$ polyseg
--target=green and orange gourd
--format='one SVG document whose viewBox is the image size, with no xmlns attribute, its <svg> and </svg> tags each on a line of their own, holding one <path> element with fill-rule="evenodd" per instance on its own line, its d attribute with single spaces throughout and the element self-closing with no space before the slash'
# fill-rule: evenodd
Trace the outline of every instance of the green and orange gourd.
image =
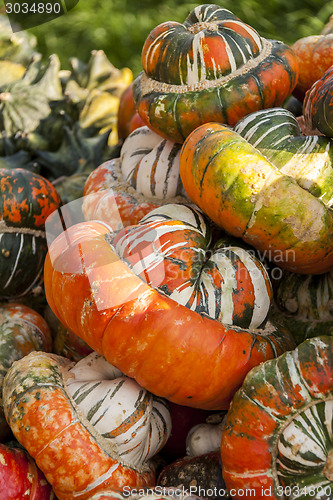
<svg viewBox="0 0 333 500">
<path fill-rule="evenodd" d="M 192 201 L 218 225 L 233 235 L 241 238 L 278 266 L 297 273 L 316 274 L 327 272 L 333 267 L 333 214 L 330 207 L 332 200 L 332 154 L 331 141 L 326 138 L 302 136 L 296 119 L 286 110 L 277 108 L 252 113 L 238 122 L 234 129 L 218 123 L 204 124 L 191 133 L 183 144 L 180 157 L 180 174 L 185 190 Z"/>
<path fill-rule="evenodd" d="M 303 104 L 303 110 L 304 122 L 309 129 L 313 129 L 326 136 L 332 138 L 333 136 L 333 114 L 332 110 L 333 104 L 333 60 L 332 65 L 324 73 L 322 77 L 316 81 L 306 93 Z M 333 50 L 333 33 L 332 35 L 332 52 Z"/>
<path fill-rule="evenodd" d="M 278 358 L 265 362 L 251 370 L 240 389 L 233 399 L 222 435 L 221 453 L 223 468 L 223 476 L 227 487 L 235 500 L 243 499 L 244 491 L 251 492 L 252 498 L 276 500 L 283 498 L 331 498 L 333 485 L 332 452 L 333 383 L 332 372 L 333 337 L 319 336 L 301 343 L 295 350 L 284 353 Z"/>
<path fill-rule="evenodd" d="M 2 400 L 2 389 L 4 377 L 14 361 L 22 358 L 33 351 L 37 351 L 52 352 L 52 339 L 50 330 L 48 324 L 38 312 L 26 305 L 12 302 L 6 303 L 0 303 L 0 439 L 1 441 L 10 434 L 10 429 L 4 415 Z"/>
<path fill-rule="evenodd" d="M 282 42 L 263 38 L 251 27 L 242 21 L 230 11 L 214 4 L 203 4 L 193 9 L 183 23 L 171 22 L 162 23 L 152 30 L 145 41 L 142 52 L 142 62 L 143 70 L 133 82 L 133 95 L 137 110 L 144 123 L 164 137 L 180 143 L 196 128 L 204 123 L 215 121 L 233 126 L 242 117 L 257 110 L 281 105 L 295 87 L 298 77 L 298 63 L 294 52 Z"/>
</svg>

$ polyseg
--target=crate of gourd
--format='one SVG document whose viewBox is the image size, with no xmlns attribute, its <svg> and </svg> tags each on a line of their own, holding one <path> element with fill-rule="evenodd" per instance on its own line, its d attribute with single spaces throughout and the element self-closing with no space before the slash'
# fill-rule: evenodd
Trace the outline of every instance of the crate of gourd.
<svg viewBox="0 0 333 500">
<path fill-rule="evenodd" d="M 230 11 L 213 3 L 196 6 L 182 24 L 168 20 L 150 31 L 142 49 L 142 72 L 134 79 L 130 68 L 116 69 L 102 50 L 92 52 L 87 63 L 73 57 L 66 72 L 55 54 L 44 64 L 33 40 L 25 41 L 2 52 L 0 95 L 0 228 L 0 499 L 135 500 L 215 498 L 298 499 L 333 498 L 333 162 L 333 32 L 331 19 L 320 34 L 299 39 L 291 47 L 278 40 L 266 39 Z"/>
</svg>

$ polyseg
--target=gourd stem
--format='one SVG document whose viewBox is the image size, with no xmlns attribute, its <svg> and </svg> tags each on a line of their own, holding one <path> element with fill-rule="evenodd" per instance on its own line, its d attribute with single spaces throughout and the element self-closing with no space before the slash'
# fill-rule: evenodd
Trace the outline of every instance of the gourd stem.
<svg viewBox="0 0 333 500">
<path fill-rule="evenodd" d="M 326 478 L 327 479 L 332 482 L 333 482 L 333 450 L 332 448 L 328 454 L 325 466 L 323 470 L 323 473 Z"/>
</svg>

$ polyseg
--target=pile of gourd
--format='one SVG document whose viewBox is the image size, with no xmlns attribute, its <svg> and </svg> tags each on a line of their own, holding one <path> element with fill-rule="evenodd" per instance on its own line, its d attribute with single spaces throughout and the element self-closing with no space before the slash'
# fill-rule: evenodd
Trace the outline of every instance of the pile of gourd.
<svg viewBox="0 0 333 500">
<path fill-rule="evenodd" d="M 142 49 L 142 72 L 132 81 L 131 71 L 115 69 L 102 51 L 95 51 L 87 65 L 73 58 L 70 71 L 62 71 L 54 54 L 45 66 L 34 53 L 23 72 L 0 88 L 0 212 L 0 391 L 0 499 L 148 499 L 185 498 L 328 499 L 333 497 L 333 94 L 333 30 L 330 21 L 321 34 L 299 40 L 291 47 L 279 41 L 265 39 L 231 12 L 215 4 L 203 4 L 191 11 L 183 24 L 168 21 L 151 30 Z"/>
</svg>

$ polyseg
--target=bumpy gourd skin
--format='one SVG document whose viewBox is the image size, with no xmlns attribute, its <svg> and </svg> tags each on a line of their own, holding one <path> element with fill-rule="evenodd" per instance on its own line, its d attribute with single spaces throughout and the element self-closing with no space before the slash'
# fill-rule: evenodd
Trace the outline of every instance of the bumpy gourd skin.
<svg viewBox="0 0 333 500">
<path fill-rule="evenodd" d="M 37 312 L 24 304 L 11 302 L 0 303 L 0 441 L 4 443 L 4 439 L 10 434 L 10 429 L 4 415 L 2 397 L 3 378 L 14 361 L 22 358 L 32 351 L 43 351 L 50 352 L 52 349 L 52 341 L 51 332 L 48 325 L 42 316 Z"/>
<path fill-rule="evenodd" d="M 51 246 L 45 265 L 45 290 L 49 305 L 64 325 L 83 339 L 96 351 L 102 354 L 125 374 L 136 379 L 138 383 L 151 392 L 179 404 L 207 409 L 227 409 L 235 391 L 240 385 L 246 374 L 252 367 L 293 347 L 294 343 L 287 332 L 280 330 L 268 322 L 264 329 L 251 330 L 225 325 L 186 308 L 150 286 L 132 272 L 126 263 L 121 261 L 108 242 L 108 229 L 103 223 L 87 222 L 73 226 L 55 240 Z"/>
<path fill-rule="evenodd" d="M 261 251 L 263 255 L 281 267 L 294 272 L 313 274 L 323 273 L 333 268 L 333 212 L 320 200 L 299 186 L 293 178 L 282 173 L 257 150 L 238 134 L 226 126 L 214 122 L 197 128 L 186 140 L 181 150 L 180 167 L 180 174 L 185 189 L 190 198 L 217 224 L 233 235 L 239 237 Z"/>
<path fill-rule="evenodd" d="M 34 459 L 47 478 L 59 500 L 87 500 L 96 492 L 108 486 L 120 492 L 125 487 L 142 488 L 155 485 L 155 468 L 150 460 L 139 460 L 131 448 L 128 454 L 124 453 L 126 441 L 130 446 L 133 442 L 124 437 L 126 431 L 131 430 L 136 433 L 137 447 L 140 451 L 142 429 L 150 429 L 152 409 L 151 395 L 146 396 L 140 387 L 132 386 L 121 394 L 123 413 L 113 418 L 108 411 L 108 422 L 118 440 L 108 439 L 108 432 L 99 432 L 93 418 L 105 398 L 112 413 L 112 388 L 108 399 L 104 383 L 115 382 L 115 394 L 127 384 L 125 379 L 120 380 L 120 371 L 108 364 L 103 372 L 115 371 L 114 378 L 103 380 L 103 373 L 99 373 L 94 362 L 95 353 L 90 355 L 87 364 L 85 358 L 75 365 L 67 358 L 42 352 L 32 352 L 14 364 L 8 371 L 4 382 L 3 395 L 5 415 L 15 437 Z M 89 395 L 98 385 L 99 399 L 87 410 Z M 90 383 L 89 391 L 84 392 L 81 387 Z M 127 405 L 128 399 L 138 404 L 132 406 Z M 127 422 L 122 421 L 126 412 L 129 416 Z M 119 412 L 120 405 L 115 404 L 114 410 Z M 165 435 L 161 430 L 160 438 L 165 441 Z M 91 373 L 95 367 L 96 376 L 92 377 Z M 79 363 L 84 363 L 84 367 L 78 368 Z M 149 433 L 145 437 L 149 445 Z M 99 424 L 103 419 L 99 414 Z"/>
</svg>

